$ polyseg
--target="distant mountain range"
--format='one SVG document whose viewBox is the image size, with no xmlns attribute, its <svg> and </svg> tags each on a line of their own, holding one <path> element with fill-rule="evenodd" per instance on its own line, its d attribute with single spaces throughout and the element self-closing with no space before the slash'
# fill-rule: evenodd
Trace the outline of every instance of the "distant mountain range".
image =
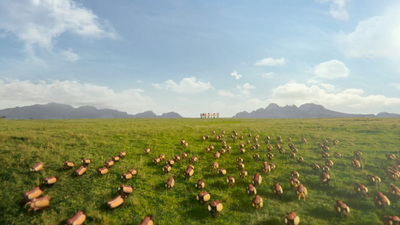
<svg viewBox="0 0 400 225">
<path fill-rule="evenodd" d="M 84 106 L 77 108 L 64 104 L 50 103 L 43 105 L 37 105 L 11 108 L 0 110 L 0 117 L 4 117 L 10 119 L 79 119 L 102 118 L 182 118 L 182 116 L 174 112 L 165 113 L 161 115 L 157 115 L 151 111 L 144 112 L 133 115 L 116 110 L 108 109 L 98 109 L 92 106 Z M 299 107 L 294 105 L 281 107 L 276 104 L 272 103 L 265 108 L 261 108 L 251 112 L 239 112 L 232 118 L 332 118 L 355 117 L 395 117 L 400 118 L 400 114 L 383 112 L 376 115 L 372 114 L 350 114 L 338 112 L 326 109 L 320 105 L 310 103 L 304 104 Z"/>
<path fill-rule="evenodd" d="M 251 112 L 250 113 L 245 111 L 237 113 L 233 118 L 332 118 L 355 117 L 400 117 L 400 114 L 391 113 L 383 112 L 376 115 L 372 114 L 350 114 L 338 112 L 326 109 L 320 105 L 310 103 L 304 104 L 299 107 L 294 105 L 281 107 L 274 103 L 272 103 L 265 108 L 261 108 Z"/>
<path fill-rule="evenodd" d="M 123 112 L 117 110 L 107 109 L 98 109 L 92 106 L 84 106 L 77 108 L 64 104 L 52 103 L 41 105 L 35 104 L 37 105 L 11 108 L 0 110 L 0 117 L 4 117 L 10 119 L 79 119 L 102 118 L 183 118 L 177 113 L 173 112 L 165 113 L 161 115 L 156 115 L 153 111 L 148 111 L 140 113 L 133 115 Z"/>
</svg>

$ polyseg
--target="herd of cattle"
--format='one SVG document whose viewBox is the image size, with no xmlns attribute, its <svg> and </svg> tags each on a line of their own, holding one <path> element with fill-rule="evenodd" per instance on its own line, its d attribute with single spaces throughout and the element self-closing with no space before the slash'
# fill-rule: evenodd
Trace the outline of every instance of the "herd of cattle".
<svg viewBox="0 0 400 225">
<path fill-rule="evenodd" d="M 275 157 L 273 153 L 276 147 L 278 154 L 285 154 L 286 150 L 282 147 L 283 141 L 281 136 L 276 137 L 275 146 L 271 142 L 271 138 L 267 135 L 264 140 L 266 146 L 266 156 L 269 161 L 262 162 L 261 170 L 253 175 L 251 181 L 246 188 L 246 193 L 253 197 L 251 204 L 256 209 L 263 207 L 263 198 L 257 194 L 257 188 L 262 182 L 262 173 L 267 174 L 274 170 L 277 166 L 271 161 Z M 58 179 L 54 176 L 44 178 L 42 185 L 31 190 L 24 192 L 22 202 L 25 207 L 29 207 L 28 212 L 40 210 L 50 207 L 50 195 L 42 196 L 44 187 L 54 185 Z M 321 172 L 320 181 L 322 185 L 329 185 L 331 179 L 329 174 L 335 163 L 329 157 L 329 149 L 327 139 L 317 145 L 321 150 L 321 155 L 325 160 L 325 165 L 321 166 L 316 163 L 311 163 L 311 169 L 317 173 Z M 213 217 L 217 217 L 223 210 L 223 203 L 219 200 L 211 201 L 211 194 L 204 190 L 206 182 L 202 179 L 198 179 L 195 186 L 200 192 L 196 197 L 200 204 L 205 204 L 209 202 L 208 209 Z M 212 138 L 206 135 L 200 137 L 203 142 L 211 139 L 222 145 L 217 147 L 211 144 L 205 147 L 204 151 L 213 155 L 216 160 L 232 150 L 225 140 L 221 139 L 225 137 L 225 130 L 217 135 L 214 130 Z M 167 159 L 165 153 L 153 158 L 152 162 L 157 165 L 165 161 L 165 166 L 161 167 L 164 174 L 169 174 L 174 164 L 189 157 L 186 151 Z M 306 197 L 308 193 L 306 186 L 299 181 L 300 173 L 292 170 L 288 181 L 294 193 L 298 196 L 298 200 L 306 201 Z M 116 208 L 123 204 L 125 199 L 133 192 L 133 187 L 122 184 L 118 189 L 117 197 L 107 202 L 107 206 L 112 209 Z M 386 169 L 386 176 L 395 182 L 400 176 L 400 159 L 393 154 L 386 154 L 387 159 L 394 163 Z M 105 175 L 114 164 L 126 156 L 126 152 L 122 151 L 117 155 L 113 156 L 105 162 L 103 167 L 97 169 L 98 175 Z M 227 171 L 215 161 L 209 167 L 222 177 L 226 177 L 227 186 L 235 185 L 235 179 L 233 175 L 226 176 Z M 255 135 L 250 141 L 252 135 L 248 134 L 247 144 L 253 152 L 252 158 L 256 161 L 260 160 L 260 155 L 254 151 L 260 148 L 259 135 Z M 350 212 L 350 207 L 338 199 L 332 209 L 341 217 L 345 218 Z M 195 173 L 195 164 L 200 160 L 196 154 L 189 159 L 189 164 L 182 175 L 189 180 Z M 374 202 L 376 206 L 384 209 L 391 204 L 389 198 L 381 192 L 377 192 L 374 196 Z M 86 220 L 86 212 L 79 211 L 66 221 L 66 225 L 76 225 L 83 224 Z M 303 157 L 298 155 L 299 151 L 292 142 L 290 136 L 287 140 L 291 158 L 295 158 L 298 163 L 304 163 Z M 300 217 L 293 210 L 283 218 L 285 224 L 296 225 L 300 223 Z M 351 163 L 355 170 L 361 170 L 363 167 L 361 151 L 354 151 L 354 158 Z M 363 183 L 355 183 L 354 188 L 356 194 L 363 198 L 368 197 L 368 189 Z M 236 161 L 240 179 L 245 178 L 248 174 L 242 157 L 238 157 Z M 85 174 L 91 159 L 83 159 L 79 168 L 74 173 L 77 177 Z M 400 225 L 400 216 L 390 215 L 383 219 L 384 225 Z M 133 168 L 121 175 L 121 179 L 125 181 L 133 178 L 138 172 Z M 391 183 L 388 188 L 388 192 L 396 198 L 400 198 L 400 189 Z M 276 181 L 272 187 L 272 192 L 278 196 L 283 195 L 283 187 Z M 370 184 L 377 185 L 382 181 L 377 175 L 368 175 L 367 180 Z M 30 168 L 30 172 L 38 172 L 44 169 L 44 163 L 40 162 Z M 165 183 L 165 188 L 170 189 L 174 187 L 175 183 L 173 176 L 169 176 Z M 66 160 L 62 165 L 62 169 L 67 170 L 74 168 L 76 163 Z M 154 224 L 152 215 L 147 215 L 140 224 L 145 225 Z M 230 136 L 235 144 L 237 140 L 245 139 L 234 130 Z M 245 143 L 238 143 L 239 154 L 246 154 Z M 179 142 L 184 149 L 189 146 L 188 142 L 183 139 Z M 149 157 L 151 148 L 144 148 L 144 154 Z M 334 152 L 333 156 L 337 159 L 342 157 L 339 152 Z M 338 139 L 331 142 L 335 146 L 339 144 Z M 300 141 L 305 144 L 307 140 L 303 137 Z"/>
</svg>

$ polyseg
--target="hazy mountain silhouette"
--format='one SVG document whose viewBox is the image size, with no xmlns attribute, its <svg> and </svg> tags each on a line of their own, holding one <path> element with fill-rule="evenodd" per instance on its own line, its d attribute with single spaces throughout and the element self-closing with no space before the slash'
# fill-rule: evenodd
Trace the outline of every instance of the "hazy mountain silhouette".
<svg viewBox="0 0 400 225">
<path fill-rule="evenodd" d="M 372 114 L 350 114 L 338 112 L 326 109 L 323 106 L 311 103 L 304 104 L 299 107 L 294 105 L 281 107 L 274 103 L 272 103 L 265 108 L 261 108 L 251 112 L 250 113 L 245 111 L 236 114 L 233 118 L 331 118 L 354 117 L 400 117 L 400 114 L 390 113 L 380 113 L 376 115 Z"/>
<path fill-rule="evenodd" d="M 183 118 L 177 113 L 171 112 L 162 114 L 161 116 L 157 116 L 154 112 L 148 111 L 140 113 L 133 115 L 123 112 L 117 110 L 109 109 L 98 109 L 92 106 L 84 106 L 76 108 L 66 104 L 50 103 L 49 104 L 41 105 L 38 104 L 30 106 L 19 107 L 11 108 L 0 110 L 0 117 L 5 117 L 11 119 L 79 119 L 102 118 Z"/>
</svg>

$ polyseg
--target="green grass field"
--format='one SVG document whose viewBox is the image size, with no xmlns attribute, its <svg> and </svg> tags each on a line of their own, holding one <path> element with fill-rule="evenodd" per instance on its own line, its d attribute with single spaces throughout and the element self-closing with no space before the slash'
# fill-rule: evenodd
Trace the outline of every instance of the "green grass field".
<svg viewBox="0 0 400 225">
<path fill-rule="evenodd" d="M 63 120 L 0 120 L 0 224 L 62 224 L 79 210 L 84 210 L 88 216 L 86 224 L 138 224 L 148 214 L 152 214 L 156 224 L 282 224 L 286 213 L 295 210 L 300 218 L 300 224 L 381 224 L 385 215 L 400 215 L 400 200 L 388 192 L 390 182 L 400 188 L 400 181 L 392 181 L 385 174 L 386 168 L 395 162 L 386 160 L 385 154 L 393 153 L 400 157 L 400 119 L 347 118 L 341 119 L 145 119 Z M 261 172 L 262 161 L 267 161 L 267 145 L 264 141 L 266 135 L 271 136 L 271 144 L 275 146 L 277 136 L 282 136 L 286 154 L 282 155 L 274 148 L 276 169 L 267 175 L 262 173 L 263 183 L 256 189 L 264 200 L 264 207 L 257 211 L 251 204 L 252 197 L 247 195 L 245 190 L 256 172 Z M 20 205 L 22 193 L 40 185 L 44 177 L 58 176 L 58 182 L 43 192 L 51 196 L 50 208 L 27 215 L 27 209 Z M 317 163 L 322 167 L 325 161 L 318 146 L 325 138 L 329 141 L 331 159 L 335 164 L 329 173 L 332 179 L 328 188 L 322 185 L 319 178 L 321 173 L 313 173 L 311 163 Z M 196 180 L 204 178 L 206 185 L 205 190 L 211 193 L 211 200 L 220 200 L 224 207 L 220 217 L 213 219 L 206 205 L 199 205 L 195 197 L 200 192 L 195 186 Z M 117 189 L 122 183 L 132 185 L 135 189 L 122 206 L 112 210 L 107 208 L 106 203 L 117 195 Z M 309 190 L 305 201 L 298 201 L 288 182 L 293 169 L 300 173 L 300 180 Z M 164 153 L 167 159 L 183 152 L 188 152 L 188 158 L 175 163 L 170 174 L 166 175 L 161 171 L 166 161 L 154 166 L 152 159 Z M 254 151 L 261 155 L 260 161 L 253 161 L 250 145 L 246 145 L 246 154 L 239 154 L 239 144 L 253 138 L 258 133 L 260 149 Z M 113 166 L 108 174 L 101 176 L 96 173 L 97 168 L 104 167 L 104 162 L 121 151 L 126 151 L 127 155 Z M 226 177 L 220 177 L 210 167 L 214 161 L 227 170 L 227 175 L 234 175 L 236 182 L 233 187 L 228 187 L 225 181 Z M 337 200 L 343 200 L 351 209 L 349 217 L 342 219 L 337 216 L 332 208 Z M 384 210 L 374 206 L 373 197 L 378 190 L 382 192 L 391 200 L 391 205 Z M 195 155 L 199 157 L 193 177 L 187 180 L 183 175 L 190 158 Z M 301 164 L 289 157 L 289 135 L 305 161 Z M 355 196 L 354 185 L 357 181 L 369 187 L 369 195 L 365 200 Z M 91 158 L 92 162 L 83 176 L 77 177 L 72 174 L 79 167 L 81 158 Z M 363 170 L 354 170 L 351 164 L 356 149 L 363 153 Z M 225 140 L 232 148 L 231 152 L 214 159 L 214 152 L 221 148 L 221 140 Z M 239 156 L 243 158 L 248 177 L 240 180 L 236 160 Z M 121 181 L 121 174 L 134 167 L 139 173 L 132 180 Z M 285 191 L 281 198 L 274 196 L 271 189 L 274 182 L 279 182 Z M 368 184 L 367 174 L 379 176 L 382 180 L 379 186 Z M 39 162 L 44 162 L 45 169 L 37 173 L 30 173 L 29 168 Z M 65 160 L 76 162 L 74 169 L 65 171 L 60 168 Z M 167 190 L 164 184 L 171 175 L 176 183 L 174 188 Z M 230 137 L 234 129 L 245 139 L 234 141 Z M 226 131 L 225 137 L 216 142 L 212 132 L 220 133 Z M 203 149 L 211 144 L 215 146 L 214 151 L 207 154 Z M 184 139 L 190 144 L 186 149 L 180 145 L 180 139 Z M 342 153 L 342 159 L 335 159 L 332 154 L 336 151 Z M 152 150 L 147 157 L 143 151 L 147 146 Z M 203 141 L 199 138 L 203 135 L 209 135 L 210 139 Z M 334 139 L 340 140 L 337 146 L 331 145 Z M 301 137 L 307 138 L 307 144 L 301 143 Z"/>
</svg>

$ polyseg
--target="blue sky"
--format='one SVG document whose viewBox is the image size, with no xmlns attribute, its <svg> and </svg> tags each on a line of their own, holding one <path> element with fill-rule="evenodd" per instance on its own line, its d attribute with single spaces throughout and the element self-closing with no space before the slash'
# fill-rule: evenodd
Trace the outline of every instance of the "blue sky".
<svg viewBox="0 0 400 225">
<path fill-rule="evenodd" d="M 252 111 L 274 102 L 281 106 L 294 104 L 298 106 L 310 102 L 323 105 L 328 109 L 350 113 L 376 113 L 384 111 L 400 113 L 400 3 L 394 0 L 358 1 L 354 0 L 254 1 L 145 1 L 123 0 L 111 2 L 104 0 L 0 0 L 0 108 L 57 102 L 76 106 L 91 105 L 100 108 L 112 108 L 134 114 L 152 109 L 156 114 L 173 111 L 187 117 L 198 117 L 200 112 L 218 112 L 224 117 L 229 117 L 241 111 Z"/>
</svg>

